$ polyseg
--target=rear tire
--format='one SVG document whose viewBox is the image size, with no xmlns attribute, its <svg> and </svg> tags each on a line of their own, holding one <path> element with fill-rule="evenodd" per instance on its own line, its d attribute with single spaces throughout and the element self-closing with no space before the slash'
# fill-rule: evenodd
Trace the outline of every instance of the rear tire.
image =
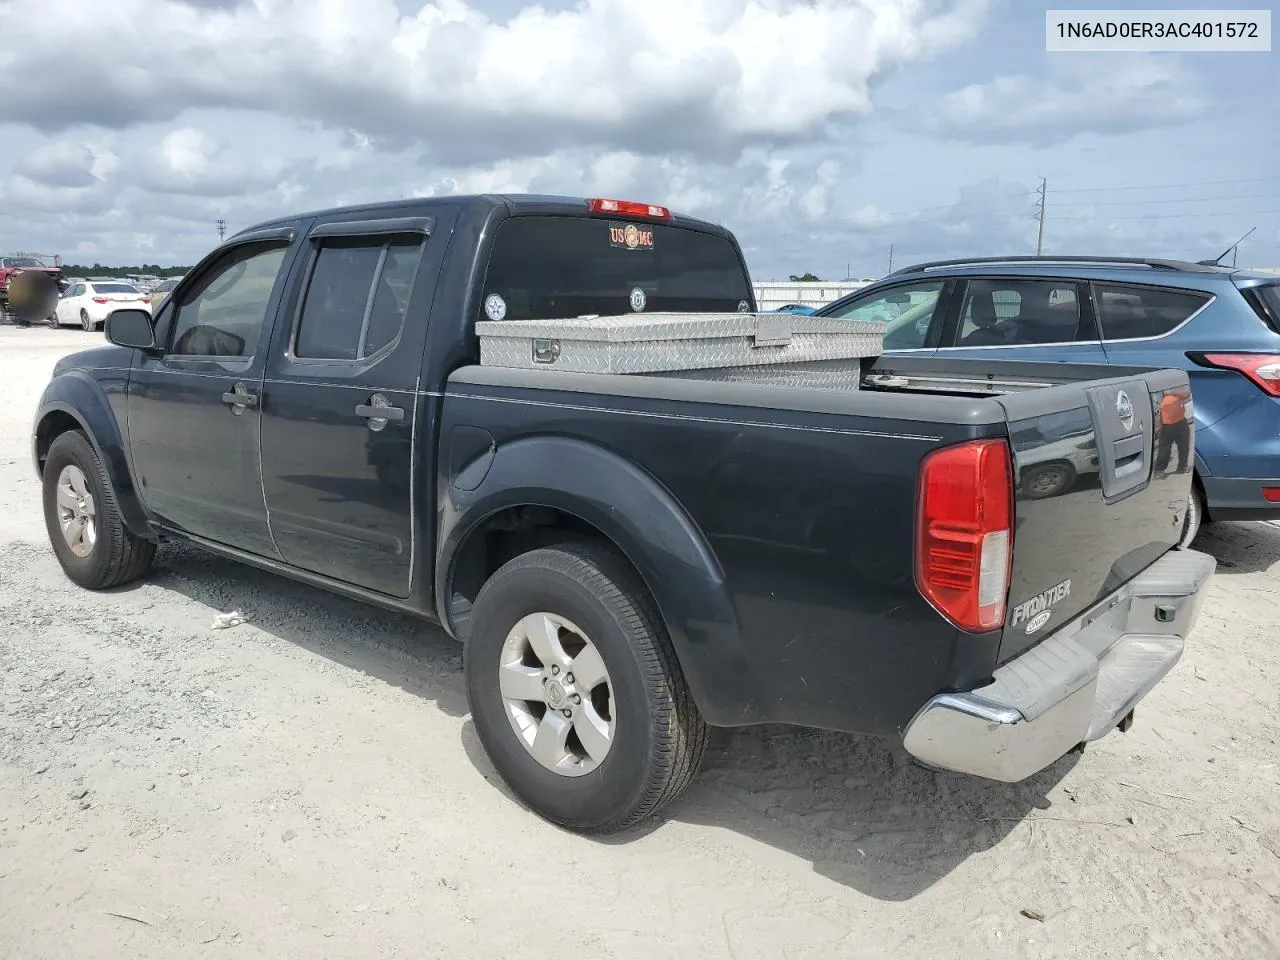
<svg viewBox="0 0 1280 960">
<path fill-rule="evenodd" d="M 593 543 L 569 543 L 525 553 L 504 565 L 485 583 L 476 600 L 464 655 L 468 699 L 479 739 L 499 775 L 516 795 L 539 816 L 568 829 L 587 834 L 605 834 L 623 830 L 651 816 L 682 793 L 697 773 L 707 746 L 708 732 L 685 681 L 665 628 L 646 587 L 625 561 L 611 550 Z M 555 744 L 540 750 L 539 737 Z"/>
<path fill-rule="evenodd" d="M 86 310 L 82 309 L 80 312 L 80 317 L 82 329 L 86 332 L 93 332 L 96 328 L 96 326 L 90 318 Z"/>
<path fill-rule="evenodd" d="M 151 565 L 156 549 L 156 543 L 134 536 L 125 526 L 105 469 L 93 447 L 83 433 L 74 430 L 61 434 L 51 445 L 42 473 L 43 507 L 50 543 L 64 571 L 73 582 L 88 589 L 105 589 L 126 584 L 144 575 Z"/>
</svg>

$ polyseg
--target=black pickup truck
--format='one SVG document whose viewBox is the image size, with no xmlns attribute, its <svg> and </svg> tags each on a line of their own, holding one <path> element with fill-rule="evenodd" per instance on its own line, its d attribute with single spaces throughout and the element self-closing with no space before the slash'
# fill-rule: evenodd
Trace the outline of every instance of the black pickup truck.
<svg viewBox="0 0 1280 960">
<path fill-rule="evenodd" d="M 642 820 L 676 797 L 696 773 L 711 727 L 781 722 L 895 738 L 929 767 L 1015 782 L 1131 719 L 1134 706 L 1178 660 L 1215 566 L 1207 555 L 1176 549 L 1191 476 L 1152 463 L 1153 414 L 1165 392 L 1187 390 L 1185 372 L 876 356 L 742 377 L 711 373 L 603 374 L 481 365 L 476 321 L 625 315 L 637 310 L 708 313 L 755 310 L 752 290 L 737 241 L 725 229 L 643 204 L 558 198 L 481 196 L 432 199 L 324 211 L 267 222 L 231 238 L 185 277 L 155 316 L 121 309 L 106 321 L 107 345 L 63 358 L 38 405 L 32 445 L 51 545 L 69 578 L 88 589 L 111 588 L 145 575 L 160 540 L 178 538 L 259 567 L 438 623 L 465 645 L 466 685 L 477 732 L 494 765 L 519 797 L 548 820 L 582 832 L 613 832 Z M 1097 465 L 1055 496 L 1030 495 L 1018 480 L 1064 445 Z M 845 388 L 814 386 L 852 362 L 857 379 Z"/>
</svg>

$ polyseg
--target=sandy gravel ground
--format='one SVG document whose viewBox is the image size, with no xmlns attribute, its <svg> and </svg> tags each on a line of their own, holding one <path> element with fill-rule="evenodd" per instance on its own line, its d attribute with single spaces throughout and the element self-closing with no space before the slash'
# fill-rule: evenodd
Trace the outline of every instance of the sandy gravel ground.
<svg viewBox="0 0 1280 960">
<path fill-rule="evenodd" d="M 1256 523 L 1209 530 L 1199 544 L 1222 560 L 1209 603 L 1184 660 L 1138 711 L 1136 725 L 1016 787 L 924 772 L 878 741 L 775 728 L 720 735 L 700 780 L 665 823 L 608 843 L 579 839 L 544 824 L 507 797 L 479 749 L 465 707 L 458 649 L 438 631 L 177 546 L 164 548 L 148 581 L 110 594 L 87 594 L 64 580 L 46 544 L 28 448 L 31 412 L 57 356 L 102 339 L 100 334 L 0 327 L 0 852 L 0 957 L 33 960 L 180 958 L 617 958 L 727 960 L 1001 957 L 1069 958 L 1280 958 L 1280 644 L 1280 527 Z M 252 620 L 230 631 L 211 630 L 214 614 L 241 606 Z"/>
</svg>

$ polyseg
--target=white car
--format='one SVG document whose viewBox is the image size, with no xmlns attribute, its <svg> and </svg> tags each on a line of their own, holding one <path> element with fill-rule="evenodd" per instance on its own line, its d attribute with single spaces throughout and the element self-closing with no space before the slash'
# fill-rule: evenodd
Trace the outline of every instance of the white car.
<svg viewBox="0 0 1280 960">
<path fill-rule="evenodd" d="M 54 317 L 54 326 L 78 324 L 87 332 L 103 327 L 108 314 L 116 309 L 133 308 L 151 311 L 150 297 L 143 294 L 132 284 L 122 282 L 82 281 L 70 286 L 59 299 Z"/>
</svg>

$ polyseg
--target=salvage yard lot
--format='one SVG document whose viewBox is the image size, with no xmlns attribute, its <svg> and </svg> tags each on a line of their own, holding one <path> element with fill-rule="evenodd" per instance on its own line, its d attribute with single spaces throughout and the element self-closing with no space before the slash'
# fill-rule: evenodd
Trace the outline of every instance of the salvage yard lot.
<svg viewBox="0 0 1280 960">
<path fill-rule="evenodd" d="M 48 550 L 29 450 L 30 417 L 56 358 L 102 341 L 100 333 L 0 328 L 0 773 L 0 957 L 26 960 L 195 957 L 620 958 L 725 960 L 912 957 L 1280 957 L 1280 645 L 1280 526 L 1247 523 L 1207 529 L 1196 546 L 1219 557 L 1219 572 L 1184 660 L 1139 708 L 1135 725 L 1015 786 L 923 771 L 883 742 L 778 727 L 718 734 L 702 775 L 665 823 L 601 843 L 562 832 L 529 815 L 505 793 L 478 745 L 467 714 L 458 647 L 438 630 L 178 546 L 162 547 L 152 576 L 120 591 L 93 595 L 69 584 Z M 211 629 L 216 614 L 241 608 L 250 622 L 227 630 Z"/>
</svg>

